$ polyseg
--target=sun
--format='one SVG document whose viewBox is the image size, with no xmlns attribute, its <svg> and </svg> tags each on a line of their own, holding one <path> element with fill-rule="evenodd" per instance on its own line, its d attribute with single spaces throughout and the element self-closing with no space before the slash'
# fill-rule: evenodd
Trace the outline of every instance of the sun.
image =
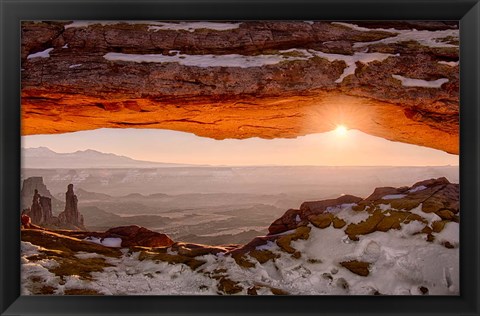
<svg viewBox="0 0 480 316">
<path fill-rule="evenodd" d="M 335 130 L 334 129 L 336 135 L 339 136 L 345 136 L 347 134 L 348 130 L 346 126 L 342 125 L 338 125 Z"/>
</svg>

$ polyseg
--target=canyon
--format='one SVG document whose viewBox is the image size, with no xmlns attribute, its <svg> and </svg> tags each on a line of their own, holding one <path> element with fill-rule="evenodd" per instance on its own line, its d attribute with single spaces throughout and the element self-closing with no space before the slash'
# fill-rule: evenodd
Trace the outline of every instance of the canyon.
<svg viewBox="0 0 480 316">
<path fill-rule="evenodd" d="M 133 225 L 113 228 L 103 232 L 46 229 L 25 221 L 21 231 L 22 247 L 22 295 L 44 294 L 57 295 L 162 295 L 167 294 L 222 295 L 229 294 L 252 295 L 319 295 L 459 295 L 459 185 L 450 183 L 445 177 L 418 182 L 410 186 L 377 188 L 367 199 L 346 195 L 334 199 L 304 202 L 298 209 L 289 209 L 269 226 L 268 234 L 256 237 L 246 244 L 205 245 L 171 240 L 167 235 Z"/>
<path fill-rule="evenodd" d="M 22 295 L 459 295 L 459 239 L 460 219 L 458 166 L 355 167 L 335 166 L 215 166 L 157 163 L 89 150 L 58 154 L 46 148 L 33 148 L 24 157 L 33 168 L 23 168 L 21 229 Z M 21 27 L 21 94 L 22 136 L 58 134 L 106 128 L 164 129 L 185 132 L 217 140 L 257 138 L 290 138 L 331 131 L 341 126 L 393 141 L 433 148 L 452 154 L 459 155 L 459 24 L 454 21 L 127 21 L 23 21 Z"/>
</svg>

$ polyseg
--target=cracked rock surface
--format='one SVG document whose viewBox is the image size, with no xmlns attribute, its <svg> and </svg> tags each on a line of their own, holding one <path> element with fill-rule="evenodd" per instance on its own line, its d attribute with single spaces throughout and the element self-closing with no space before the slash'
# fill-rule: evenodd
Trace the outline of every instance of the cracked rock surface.
<svg viewBox="0 0 480 316">
<path fill-rule="evenodd" d="M 54 22 L 23 22 L 22 27 L 22 135 L 62 133 L 106 127 L 117 128 L 153 128 L 177 130 L 215 139 L 260 137 L 265 138 L 288 138 L 332 130 L 339 124 L 390 140 L 427 146 L 458 155 L 459 107 L 458 25 L 451 22 L 325 22 L 293 21 L 289 22 L 259 21 L 212 23 L 191 22 L 85 22 L 58 21 Z"/>
</svg>

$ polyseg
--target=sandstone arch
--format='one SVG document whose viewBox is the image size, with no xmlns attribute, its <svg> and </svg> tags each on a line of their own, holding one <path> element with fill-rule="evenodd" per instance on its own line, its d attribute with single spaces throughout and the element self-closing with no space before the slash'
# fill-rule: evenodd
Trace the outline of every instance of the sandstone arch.
<svg viewBox="0 0 480 316">
<path fill-rule="evenodd" d="M 72 27 L 72 22 L 24 22 L 22 26 L 22 135 L 63 133 L 104 127 L 125 128 L 156 128 L 183 131 L 217 139 L 259 137 L 267 138 L 290 137 L 333 130 L 338 123 L 386 139 L 439 149 L 454 154 L 459 154 L 459 101 L 458 26 L 453 23 L 431 22 L 363 23 L 352 24 L 323 22 L 233 22 L 231 27 L 217 29 L 207 26 L 173 30 L 167 23 L 79 23 Z M 222 64 L 222 58 L 240 59 L 253 66 L 230 66 Z M 424 36 L 411 37 L 413 27 Z"/>
</svg>

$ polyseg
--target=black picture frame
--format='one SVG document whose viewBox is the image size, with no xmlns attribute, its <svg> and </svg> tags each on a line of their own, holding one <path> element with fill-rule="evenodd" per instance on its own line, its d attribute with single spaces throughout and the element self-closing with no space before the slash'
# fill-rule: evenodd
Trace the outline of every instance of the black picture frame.
<svg viewBox="0 0 480 316">
<path fill-rule="evenodd" d="M 165 0 L 161 1 L 145 0 L 94 0 L 0 0 L 1 23 L 0 148 L 0 309 L 1 315 L 138 315 L 314 315 L 320 314 L 353 315 L 389 314 L 394 315 L 479 315 L 479 257 L 479 210 L 479 177 L 480 125 L 479 96 L 480 4 L 478 0 L 424 0 L 420 1 L 402 0 L 329 0 L 325 1 L 313 0 L 258 0 Z M 143 20 L 377 20 L 460 20 L 460 96 L 460 178 L 462 215 L 461 226 L 461 263 L 460 296 L 445 297 L 351 296 L 234 297 L 166 296 L 112 296 L 98 297 L 76 296 L 20 296 L 20 236 L 18 211 L 20 204 L 20 20 L 121 20 L 126 19 Z"/>
</svg>

